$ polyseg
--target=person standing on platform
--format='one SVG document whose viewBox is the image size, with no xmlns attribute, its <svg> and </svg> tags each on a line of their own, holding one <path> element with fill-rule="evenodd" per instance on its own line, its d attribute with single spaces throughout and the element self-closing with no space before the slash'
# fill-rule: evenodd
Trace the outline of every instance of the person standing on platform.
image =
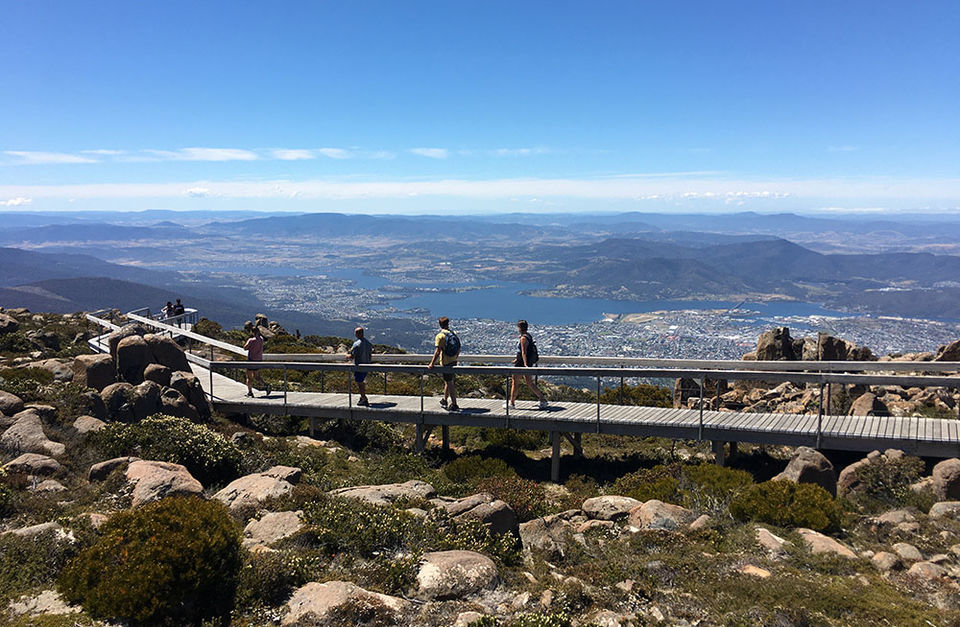
<svg viewBox="0 0 960 627">
<path fill-rule="evenodd" d="M 440 331 L 434 338 L 435 351 L 427 369 L 434 369 L 439 359 L 441 367 L 451 367 L 456 365 L 460 350 L 460 341 L 458 336 L 449 329 L 449 318 L 445 316 L 438 319 Z M 457 402 L 455 382 L 455 373 L 442 373 L 444 384 L 444 390 L 440 405 L 450 411 L 455 412 L 460 410 Z"/>
<path fill-rule="evenodd" d="M 355 365 L 368 364 L 372 362 L 372 357 L 373 347 L 371 342 L 364 337 L 364 329 L 358 325 L 355 331 L 356 340 L 346 355 L 346 359 L 352 359 Z M 360 406 L 369 406 L 369 401 L 366 395 L 366 390 L 365 379 L 368 372 L 355 371 L 353 374 L 354 380 L 357 384 L 360 394 L 360 398 L 357 403 Z"/>
<path fill-rule="evenodd" d="M 513 365 L 515 367 L 532 367 L 536 365 L 539 357 L 537 347 L 528 331 L 528 324 L 526 320 L 519 320 L 517 324 L 519 336 L 516 349 L 516 355 Z M 509 408 L 514 409 L 516 400 L 518 396 L 521 378 L 538 398 L 540 409 L 546 409 L 549 405 L 543 392 L 529 374 L 513 374 L 511 390 L 509 400 Z"/>
<path fill-rule="evenodd" d="M 245 343 L 244 348 L 247 352 L 247 361 L 262 361 L 264 350 L 264 339 L 260 331 L 259 327 L 253 325 L 252 321 L 247 321 L 244 326 L 245 330 L 253 334 Z M 271 387 L 269 383 L 265 381 L 260 374 L 258 369 L 252 368 L 246 368 L 246 383 L 248 390 L 246 396 L 250 397 L 254 396 L 252 385 L 255 378 L 265 390 L 265 397 L 269 396 L 271 392 Z"/>
</svg>

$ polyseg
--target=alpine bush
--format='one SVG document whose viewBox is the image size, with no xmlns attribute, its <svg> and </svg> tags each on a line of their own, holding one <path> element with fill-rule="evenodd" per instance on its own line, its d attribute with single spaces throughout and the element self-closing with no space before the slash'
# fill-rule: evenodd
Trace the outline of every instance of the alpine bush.
<svg viewBox="0 0 960 627">
<path fill-rule="evenodd" d="M 910 486 L 922 478 L 925 468 L 924 462 L 920 458 L 907 456 L 897 459 L 890 459 L 882 456 L 857 468 L 855 472 L 855 487 L 847 497 L 852 502 L 869 511 L 880 511 L 893 507 L 901 507 L 905 505 L 920 505 L 919 501 L 923 495 L 912 490 Z M 928 509 L 932 503 L 928 503 L 923 509 Z"/>
<path fill-rule="evenodd" d="M 472 484 L 482 479 L 493 477 L 500 477 L 515 476 L 516 472 L 505 462 L 498 458 L 485 458 L 478 456 L 465 456 L 457 459 L 444 466 L 442 473 L 455 483 Z"/>
<path fill-rule="evenodd" d="M 134 455 L 148 459 L 182 464 L 204 485 L 227 483 L 240 475 L 242 455 L 238 447 L 221 435 L 202 425 L 195 424 L 188 419 L 157 414 L 135 424 L 111 423 L 95 436 L 106 454 L 112 456 Z"/>
<path fill-rule="evenodd" d="M 222 504 L 191 498 L 168 498 L 137 509 L 117 513 L 104 524 L 100 540 L 82 552 L 63 569 L 59 582 L 60 591 L 71 603 L 81 603 L 92 617 L 131 622 L 136 625 L 195 625 L 204 620 L 228 615 L 232 606 L 242 561 L 240 533 Z"/>
<path fill-rule="evenodd" d="M 678 490 L 680 483 L 679 479 L 680 471 L 678 466 L 670 466 L 658 465 L 648 469 L 641 469 L 618 478 L 609 489 L 607 493 L 630 497 L 642 501 L 654 499 L 670 503 L 679 503 L 681 496 Z"/>
<path fill-rule="evenodd" d="M 751 474 L 745 471 L 706 463 L 701 465 L 685 466 L 682 471 L 683 500 L 685 506 L 700 510 L 718 510 L 725 509 L 730 500 L 747 487 L 753 484 L 753 478 Z"/>
<path fill-rule="evenodd" d="M 521 522 L 525 522 L 546 514 L 547 504 L 545 491 L 541 485 L 535 481 L 521 478 L 517 476 L 496 476 L 480 480 L 476 485 L 476 489 L 480 492 L 486 492 L 507 503 L 514 511 Z"/>
<path fill-rule="evenodd" d="M 804 527 L 819 531 L 834 531 L 840 528 L 842 511 L 839 504 L 828 492 L 818 485 L 806 483 L 794 483 L 790 481 L 777 480 L 756 484 L 745 489 L 731 501 L 730 510 L 733 516 L 742 521 L 756 521 L 782 527 Z"/>
</svg>

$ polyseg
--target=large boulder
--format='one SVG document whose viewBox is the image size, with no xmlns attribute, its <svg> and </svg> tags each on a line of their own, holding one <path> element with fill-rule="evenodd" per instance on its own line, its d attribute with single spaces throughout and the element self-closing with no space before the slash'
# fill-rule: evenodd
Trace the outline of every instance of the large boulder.
<svg viewBox="0 0 960 627">
<path fill-rule="evenodd" d="M 295 534 L 304 526 L 302 519 L 302 511 L 267 512 L 261 518 L 252 520 L 244 527 L 244 546 L 250 547 L 260 545 L 267 545 Z"/>
<path fill-rule="evenodd" d="M 932 518 L 949 518 L 955 520 L 960 521 L 960 501 L 942 501 L 934 504 L 929 511 L 929 516 Z"/>
<path fill-rule="evenodd" d="M 436 600 L 457 599 L 494 586 L 498 575 L 497 567 L 491 559 L 479 553 L 461 550 L 430 552 L 423 555 L 417 577 L 417 596 L 424 600 Z"/>
<path fill-rule="evenodd" d="M 132 323 L 124 326 L 120 329 L 110 334 L 107 339 L 111 357 L 116 358 L 119 344 L 125 337 L 138 336 L 142 337 L 150 331 L 139 323 Z"/>
<path fill-rule="evenodd" d="M 19 323 L 16 318 L 6 313 L 0 313 L 0 335 L 14 332 L 19 329 Z"/>
<path fill-rule="evenodd" d="M 785 327 L 779 327 L 765 332 L 758 339 L 756 354 L 756 360 L 763 361 L 796 360 L 797 356 L 794 353 L 794 343 L 790 335 L 789 328 Z"/>
<path fill-rule="evenodd" d="M 692 523 L 697 517 L 695 513 L 681 506 L 667 503 L 654 499 L 632 508 L 628 514 L 628 523 L 632 526 L 644 529 L 676 531 Z"/>
<path fill-rule="evenodd" d="M 165 366 L 172 371 L 190 371 L 190 365 L 184 352 L 176 342 L 168 336 L 156 334 L 147 334 L 143 338 L 148 346 L 151 358 L 151 362 Z"/>
<path fill-rule="evenodd" d="M 856 554 L 849 547 L 830 537 L 809 529 L 799 528 L 796 531 L 806 546 L 815 554 L 830 554 L 850 559 L 856 559 Z"/>
<path fill-rule="evenodd" d="M 231 510 L 235 510 L 249 506 L 255 506 L 268 499 L 285 495 L 293 489 L 293 484 L 283 479 L 264 473 L 256 473 L 238 478 L 216 493 L 213 498 L 221 502 Z"/>
<path fill-rule="evenodd" d="M 932 473 L 932 480 L 931 484 L 935 495 L 942 501 L 953 500 L 960 499 L 960 459 L 956 458 L 952 458 L 940 462 L 934 466 Z"/>
<path fill-rule="evenodd" d="M 91 465 L 88 472 L 88 481 L 103 481 L 110 473 L 119 468 L 127 466 L 136 461 L 140 461 L 140 458 L 130 456 L 126 457 L 120 457 L 107 460 Z"/>
<path fill-rule="evenodd" d="M 508 504 L 487 493 L 479 493 L 451 502 L 440 505 L 456 520 L 471 519 L 481 520 L 493 534 L 513 533 L 515 535 L 519 533 L 519 523 L 516 513 Z"/>
<path fill-rule="evenodd" d="M 838 496 L 843 496 L 847 495 L 861 487 L 861 482 L 858 476 L 858 471 L 873 462 L 868 458 L 864 458 L 845 467 L 840 473 L 837 482 L 837 492 Z"/>
<path fill-rule="evenodd" d="M 818 334 L 817 343 L 817 354 L 816 359 L 822 361 L 867 361 L 875 359 L 869 348 L 856 345 L 856 344 L 847 340 L 835 337 L 822 332 Z"/>
<path fill-rule="evenodd" d="M 102 391 L 106 386 L 116 382 L 116 371 L 113 359 L 108 354 L 94 354 L 90 355 L 80 355 L 74 358 L 73 367 L 74 381 L 82 385 Z"/>
<path fill-rule="evenodd" d="M 168 497 L 202 495 L 203 487 L 189 472 L 185 467 L 179 464 L 165 462 L 140 460 L 130 463 L 126 472 L 126 480 L 134 485 L 132 506 L 135 507 Z"/>
<path fill-rule="evenodd" d="M 118 382 L 106 386 L 100 393 L 100 395 L 110 419 L 125 422 L 133 422 L 135 418 L 134 407 L 134 386 L 126 382 Z"/>
<path fill-rule="evenodd" d="M 787 480 L 796 483 L 811 483 L 819 485 L 828 491 L 831 495 L 836 496 L 837 488 L 836 474 L 832 463 L 821 453 L 810 447 L 798 447 L 784 471 L 773 478 L 775 480 Z"/>
<path fill-rule="evenodd" d="M 161 410 L 164 414 L 176 417 L 180 417 L 188 419 L 192 421 L 199 421 L 200 417 L 198 412 L 181 393 L 172 388 L 164 388 L 160 396 Z"/>
<path fill-rule="evenodd" d="M 169 387 L 170 383 L 171 371 L 168 367 L 160 364 L 153 363 L 148 365 L 144 371 L 144 381 L 152 381 L 163 387 Z"/>
<path fill-rule="evenodd" d="M 51 373 L 55 381 L 64 382 L 72 381 L 74 374 L 71 362 L 67 362 L 57 359 L 51 359 L 29 362 L 22 366 L 26 368 L 38 368 Z"/>
<path fill-rule="evenodd" d="M 888 407 L 873 393 L 865 392 L 852 402 L 848 415 L 855 416 L 884 416 L 889 415 Z"/>
<path fill-rule="evenodd" d="M 122 380 L 132 384 L 139 384 L 143 379 L 143 373 L 150 360 L 150 352 L 147 344 L 143 337 L 136 335 L 132 335 L 121 339 L 117 346 L 116 360 L 118 372 Z"/>
<path fill-rule="evenodd" d="M 12 416 L 24 410 L 24 402 L 17 396 L 8 392 L 0 390 L 0 413 L 4 414 L 8 416 Z"/>
<path fill-rule="evenodd" d="M 301 620 L 312 615 L 313 621 L 323 621 L 331 610 L 349 601 L 359 601 L 369 605 L 381 606 L 391 614 L 406 612 L 412 606 L 409 602 L 399 598 L 365 590 L 351 582 L 339 581 L 330 581 L 325 583 L 311 582 L 296 590 L 287 603 L 288 612 L 281 621 L 282 625 L 299 624 Z"/>
<path fill-rule="evenodd" d="M 134 420 L 139 421 L 145 418 L 160 412 L 162 408 L 161 401 L 161 389 L 159 385 L 151 381 L 144 381 L 131 389 L 131 400 Z"/>
<path fill-rule="evenodd" d="M 960 361 L 960 339 L 949 344 L 939 347 L 933 360 L 936 361 Z"/>
<path fill-rule="evenodd" d="M 34 453 L 26 453 L 3 465 L 3 469 L 11 472 L 35 475 L 53 475 L 60 471 L 62 467 L 58 461 L 48 456 Z"/>
<path fill-rule="evenodd" d="M 412 499 L 430 499 L 436 495 L 435 489 L 430 484 L 417 480 L 411 480 L 403 483 L 349 487 L 332 490 L 329 494 L 333 496 L 338 496 L 357 499 L 371 504 L 384 506 L 389 505 L 401 498 Z"/>
<path fill-rule="evenodd" d="M 606 495 L 587 499 L 582 505 L 582 510 L 587 517 L 591 519 L 604 520 L 613 520 L 626 517 L 632 509 L 642 504 L 642 502 L 629 497 L 614 495 Z"/>
<path fill-rule="evenodd" d="M 519 525 L 519 532 L 524 550 L 529 551 L 533 549 L 545 552 L 551 559 L 564 557 L 571 537 L 574 532 L 572 524 L 560 515 L 544 516 Z"/>
<path fill-rule="evenodd" d="M 63 444 L 52 441 L 45 435 L 40 415 L 34 409 L 27 409 L 14 416 L 15 422 L 0 437 L 0 449 L 9 453 L 17 454 L 26 453 L 35 453 L 57 457 L 66 451 Z"/>
<path fill-rule="evenodd" d="M 198 378 L 190 372 L 176 371 L 170 375 L 170 387 L 180 392 L 197 411 L 201 418 L 205 419 L 209 417 L 211 413 L 211 409 L 206 395 Z"/>
</svg>

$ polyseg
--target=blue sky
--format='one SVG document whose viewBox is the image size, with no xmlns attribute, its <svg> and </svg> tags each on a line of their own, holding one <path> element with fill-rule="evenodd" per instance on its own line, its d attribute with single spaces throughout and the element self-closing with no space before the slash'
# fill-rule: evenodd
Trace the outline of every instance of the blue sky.
<svg viewBox="0 0 960 627">
<path fill-rule="evenodd" d="M 960 2 L 895 2 L 605 2 L 56 2 L 8 0 L 0 4 L 0 210 L 139 209 L 235 209 L 394 212 L 565 211 L 577 210 L 955 211 L 960 205 Z"/>
</svg>

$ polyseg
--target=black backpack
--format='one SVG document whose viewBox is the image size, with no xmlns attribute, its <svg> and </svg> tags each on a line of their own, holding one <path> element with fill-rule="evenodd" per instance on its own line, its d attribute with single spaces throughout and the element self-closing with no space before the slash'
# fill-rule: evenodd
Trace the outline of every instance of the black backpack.
<svg viewBox="0 0 960 627">
<path fill-rule="evenodd" d="M 449 331 L 443 335 L 445 335 L 445 342 L 443 351 L 446 356 L 451 357 L 455 357 L 459 355 L 461 348 L 461 343 L 457 335 L 453 331 Z"/>
<path fill-rule="evenodd" d="M 527 360 L 529 365 L 531 366 L 537 363 L 539 358 L 538 350 L 532 336 L 528 333 L 525 334 L 528 340 L 527 351 Z"/>
</svg>

